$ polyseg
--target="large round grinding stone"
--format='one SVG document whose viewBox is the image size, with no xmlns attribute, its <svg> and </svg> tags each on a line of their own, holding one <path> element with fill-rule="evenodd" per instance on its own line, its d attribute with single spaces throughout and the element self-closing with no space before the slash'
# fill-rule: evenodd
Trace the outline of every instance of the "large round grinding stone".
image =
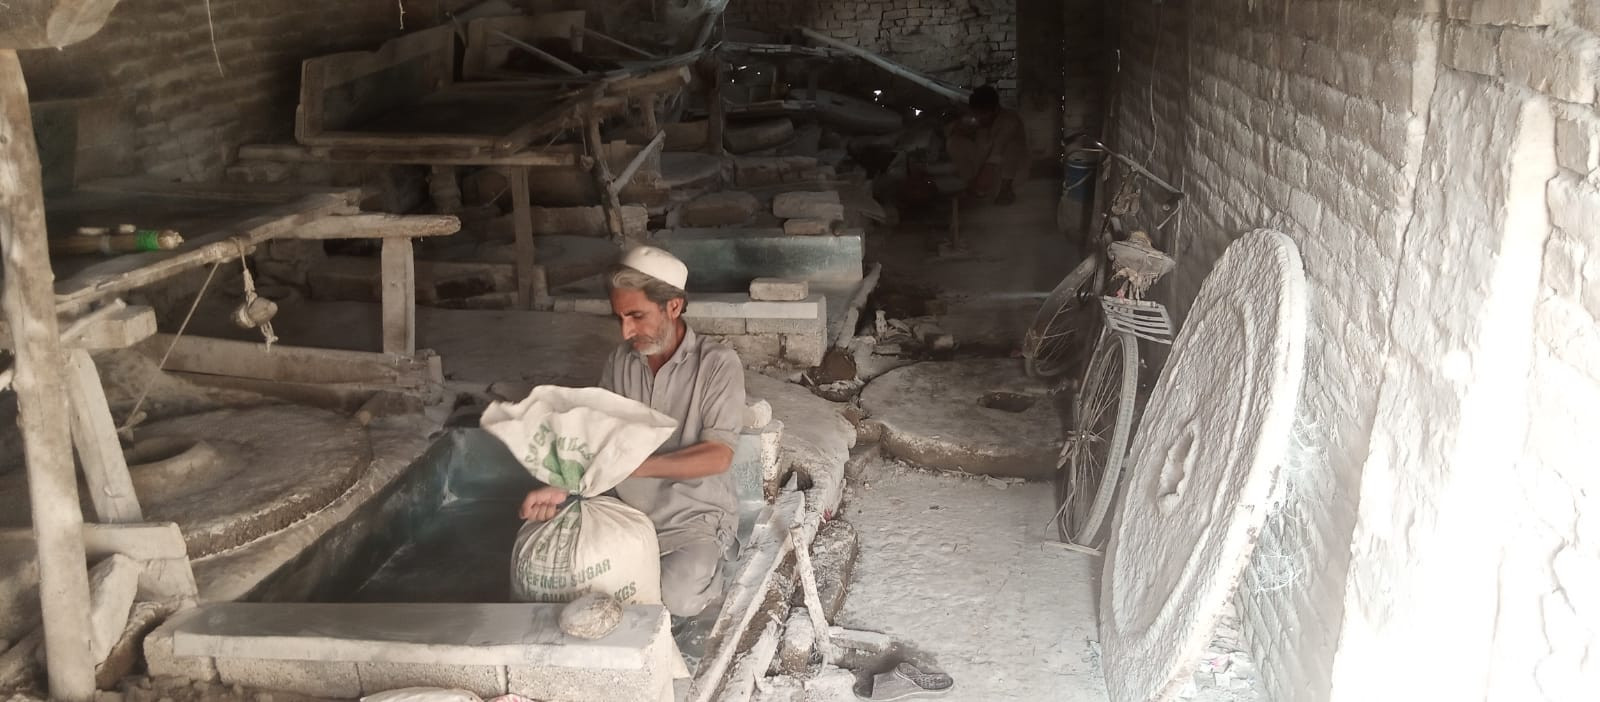
<svg viewBox="0 0 1600 702">
<path fill-rule="evenodd" d="M 1294 241 L 1278 231 L 1256 230 L 1233 243 L 1204 282 L 1151 397 L 1132 447 L 1126 496 L 1107 549 L 1100 619 L 1104 667 L 1111 699 L 1117 702 L 1166 702 L 1174 698 L 1192 672 L 1251 555 L 1289 444 L 1303 372 L 1306 325 L 1306 285 Z"/>
<path fill-rule="evenodd" d="M 128 452 L 129 468 L 145 521 L 176 521 L 185 537 L 190 557 L 200 557 L 233 548 L 283 529 L 326 505 L 345 492 L 370 465 L 371 449 L 364 429 L 344 415 L 302 406 L 276 405 L 241 409 L 224 409 L 172 418 L 136 427 L 134 448 Z M 7 526 L 25 526 L 30 522 L 25 485 L 21 480 L 0 485 L 0 506 Z M 141 447 L 156 447 L 150 456 L 141 455 Z"/>
</svg>

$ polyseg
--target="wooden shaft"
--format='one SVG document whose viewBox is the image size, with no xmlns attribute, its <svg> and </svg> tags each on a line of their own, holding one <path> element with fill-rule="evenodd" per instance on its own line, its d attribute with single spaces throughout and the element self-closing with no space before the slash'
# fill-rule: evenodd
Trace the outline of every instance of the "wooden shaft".
<svg viewBox="0 0 1600 702">
<path fill-rule="evenodd" d="M 596 164 L 594 178 L 600 190 L 607 221 L 607 228 L 613 238 L 619 242 L 623 240 L 624 230 L 619 193 L 610 188 L 613 179 L 605 153 L 605 146 L 601 139 L 598 120 L 591 119 L 587 126 L 587 140 Z"/>
<path fill-rule="evenodd" d="M 631 181 L 643 163 L 647 160 L 664 145 L 666 135 L 664 131 L 658 131 L 655 136 L 644 148 L 640 150 L 620 174 L 608 184 L 607 188 L 611 196 L 617 196 Z"/>
<path fill-rule="evenodd" d="M 522 167 L 511 167 L 509 179 L 512 201 L 512 219 L 514 230 L 515 271 L 517 282 L 517 303 L 519 309 L 530 309 L 539 293 L 535 288 L 534 270 L 536 266 L 536 252 L 533 237 L 532 216 L 527 169 Z"/>
<path fill-rule="evenodd" d="M 704 73 L 708 81 L 707 98 L 709 115 L 708 120 L 708 152 L 720 157 L 726 154 L 723 134 L 725 127 L 725 106 L 722 94 L 724 75 L 723 63 L 720 58 L 714 56 L 710 58 L 712 66 Z"/>
<path fill-rule="evenodd" d="M 77 485 L 73 462 L 70 415 L 66 393 L 65 358 L 61 350 L 47 240 L 39 158 L 36 151 L 26 87 L 15 50 L 0 50 L 0 162 L 10 166 L 0 171 L 0 251 L 3 255 L 4 283 L 3 308 L 15 339 L 14 387 L 19 407 L 19 426 L 23 439 L 32 517 L 38 552 L 41 609 L 43 614 L 50 698 L 72 702 L 92 700 L 95 694 L 95 663 L 90 652 L 89 591 Z"/>
</svg>

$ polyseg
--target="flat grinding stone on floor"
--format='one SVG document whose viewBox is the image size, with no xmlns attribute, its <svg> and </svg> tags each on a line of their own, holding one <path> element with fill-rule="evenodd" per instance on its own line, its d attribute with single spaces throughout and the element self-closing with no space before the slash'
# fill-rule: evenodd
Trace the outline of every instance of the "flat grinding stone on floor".
<svg viewBox="0 0 1600 702">
<path fill-rule="evenodd" d="M 870 382 L 859 397 L 869 419 L 882 425 L 884 445 L 893 455 L 921 466 L 999 476 L 1047 479 L 1053 476 L 1062 434 L 1062 423 L 1053 399 L 1044 395 L 1044 389 L 1025 377 L 1020 361 L 998 359 L 919 363 L 890 371 Z"/>
<path fill-rule="evenodd" d="M 171 418 L 135 428 L 138 441 L 167 440 L 172 452 L 140 462 L 134 457 L 129 468 L 146 521 L 175 521 L 183 532 L 191 559 L 234 548 L 285 528 L 338 498 L 369 467 L 373 451 L 364 429 L 348 416 L 303 406 L 279 405 L 241 409 L 225 409 Z M 28 526 L 30 518 L 25 481 L 15 472 L 0 487 L 0 526 Z M 184 450 L 198 444 L 196 453 Z"/>
<path fill-rule="evenodd" d="M 1304 367 L 1307 289 L 1297 247 L 1285 234 L 1259 229 L 1235 241 L 1206 278 L 1155 387 L 1132 445 L 1125 501 L 1119 511 L 1106 552 L 1100 618 L 1104 666 L 1111 699 L 1117 702 L 1168 702 L 1180 693 L 1228 605 L 1264 522 L 1279 469 L 1288 454 Z"/>
</svg>

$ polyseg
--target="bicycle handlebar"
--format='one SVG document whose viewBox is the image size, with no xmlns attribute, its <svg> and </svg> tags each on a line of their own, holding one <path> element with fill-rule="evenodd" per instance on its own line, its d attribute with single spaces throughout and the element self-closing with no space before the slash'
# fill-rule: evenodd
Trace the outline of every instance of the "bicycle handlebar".
<svg viewBox="0 0 1600 702">
<path fill-rule="evenodd" d="M 1087 132 L 1079 132 L 1069 136 L 1066 140 L 1067 146 L 1084 139 L 1090 147 L 1082 149 L 1068 149 L 1068 151 L 1079 150 L 1090 150 L 1101 151 L 1112 156 L 1126 165 L 1134 171 L 1171 194 L 1175 200 L 1181 200 L 1186 196 L 1182 191 L 1163 180 L 1129 157 L 1111 149 L 1100 141 L 1089 136 Z"/>
</svg>

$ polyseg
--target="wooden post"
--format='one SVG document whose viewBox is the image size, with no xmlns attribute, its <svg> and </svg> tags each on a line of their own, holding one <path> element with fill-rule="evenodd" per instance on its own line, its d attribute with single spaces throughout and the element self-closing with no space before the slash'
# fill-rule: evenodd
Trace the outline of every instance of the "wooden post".
<svg viewBox="0 0 1600 702">
<path fill-rule="evenodd" d="M 68 351 L 67 388 L 73 412 L 72 434 L 96 516 L 101 523 L 135 523 L 143 521 L 141 509 L 136 496 L 123 452 L 96 367 L 88 351 L 79 348 Z"/>
<path fill-rule="evenodd" d="M 707 58 L 711 63 L 711 68 L 703 73 L 709 83 L 707 88 L 708 118 L 707 144 L 709 153 L 715 156 L 721 157 L 726 155 L 723 135 L 725 124 L 725 107 L 722 94 L 722 86 L 724 79 L 723 62 L 713 53 Z"/>
<path fill-rule="evenodd" d="M 510 167 L 509 172 L 509 186 L 511 191 L 513 208 L 512 216 L 514 231 L 515 269 L 517 284 L 517 304 L 519 309 L 530 309 L 541 292 L 535 287 L 534 272 L 536 265 L 536 254 L 532 228 L 529 186 L 526 167 Z"/>
<path fill-rule="evenodd" d="M 55 309 L 53 275 L 48 256 L 41 177 L 25 83 L 15 50 L 0 50 L 0 161 L 9 167 L 0 170 L 0 247 L 3 251 L 4 286 L 3 307 L 14 338 L 15 372 L 14 386 L 19 406 L 19 427 L 23 436 L 32 517 L 38 551 L 41 608 L 43 617 L 50 697 L 71 702 L 92 700 L 95 693 L 95 663 L 90 652 L 89 591 L 76 478 L 72 458 L 69 408 L 64 388 L 66 376 Z"/>
<path fill-rule="evenodd" d="M 640 111 L 646 133 L 655 133 L 659 131 L 659 126 L 657 113 L 658 93 L 649 93 L 639 98 Z"/>
<path fill-rule="evenodd" d="M 416 348 L 415 302 L 416 298 L 416 279 L 412 240 L 405 237 L 383 238 L 381 256 L 382 352 L 391 354 L 414 355 Z"/>
<path fill-rule="evenodd" d="M 610 186 L 613 181 L 601 136 L 598 119 L 591 116 L 587 123 L 587 141 L 595 161 L 594 179 L 599 189 L 603 202 L 608 230 L 615 241 L 622 242 L 624 235 L 624 226 L 621 210 L 620 194 L 612 190 Z"/>
</svg>

